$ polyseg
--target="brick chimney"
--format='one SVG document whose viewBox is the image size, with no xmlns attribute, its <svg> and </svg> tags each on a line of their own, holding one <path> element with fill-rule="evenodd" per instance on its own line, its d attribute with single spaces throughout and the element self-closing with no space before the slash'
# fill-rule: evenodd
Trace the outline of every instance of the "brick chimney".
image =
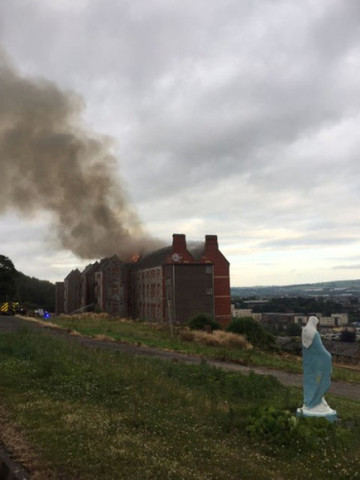
<svg viewBox="0 0 360 480">
<path fill-rule="evenodd" d="M 208 251 L 209 253 L 213 253 L 217 251 L 218 251 L 218 244 L 217 235 L 206 235 L 205 238 L 205 256 Z"/>
<path fill-rule="evenodd" d="M 187 251 L 186 243 L 186 239 L 185 234 L 173 234 L 173 251 L 179 253 Z"/>
<path fill-rule="evenodd" d="M 185 234 L 173 234 L 172 254 L 171 257 L 170 262 L 181 263 L 193 263 L 194 259 L 187 249 L 186 240 Z"/>
<path fill-rule="evenodd" d="M 205 235 L 205 249 L 203 258 L 205 262 L 211 262 L 214 266 L 214 296 L 215 320 L 219 322 L 224 327 L 231 321 L 231 308 L 230 283 L 229 262 L 220 251 L 218 247 L 217 235 Z"/>
</svg>

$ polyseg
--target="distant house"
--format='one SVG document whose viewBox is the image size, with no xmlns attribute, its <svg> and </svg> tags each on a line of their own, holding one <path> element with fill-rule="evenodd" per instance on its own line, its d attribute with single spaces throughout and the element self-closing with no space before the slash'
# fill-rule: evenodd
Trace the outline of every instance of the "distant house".
<svg viewBox="0 0 360 480">
<path fill-rule="evenodd" d="M 343 326 L 348 324 L 348 313 L 335 313 L 330 316 L 323 316 L 319 314 L 317 316 L 319 320 L 319 326 L 330 327 L 338 327 Z M 304 325 L 307 323 L 308 317 L 303 315 L 296 315 L 294 318 L 294 322 L 300 325 Z"/>
<path fill-rule="evenodd" d="M 252 309 L 250 308 L 244 309 L 240 308 L 236 308 L 234 304 L 232 304 L 231 307 L 231 314 L 233 318 L 241 318 L 250 317 L 257 321 L 261 321 L 262 315 L 261 313 L 254 313 Z"/>
</svg>

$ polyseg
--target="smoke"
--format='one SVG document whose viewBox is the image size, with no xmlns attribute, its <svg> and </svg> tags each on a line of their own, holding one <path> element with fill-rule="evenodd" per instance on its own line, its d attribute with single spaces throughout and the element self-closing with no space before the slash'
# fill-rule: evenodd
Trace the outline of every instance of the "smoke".
<svg viewBox="0 0 360 480">
<path fill-rule="evenodd" d="M 119 183 L 116 171 L 116 160 L 111 154 L 111 141 L 86 130 L 80 121 L 83 103 L 74 93 L 61 91 L 54 83 L 41 79 L 25 78 L 11 65 L 4 52 L 0 51 L 0 161 L 1 171 L 0 194 L 0 213 L 12 208 L 27 215 L 43 211 L 51 212 L 58 239 L 62 246 L 82 258 L 97 258 L 117 254 L 125 261 L 135 254 L 146 253 L 159 246 L 159 242 L 145 233 L 136 213 L 130 205 L 123 187 Z"/>
</svg>

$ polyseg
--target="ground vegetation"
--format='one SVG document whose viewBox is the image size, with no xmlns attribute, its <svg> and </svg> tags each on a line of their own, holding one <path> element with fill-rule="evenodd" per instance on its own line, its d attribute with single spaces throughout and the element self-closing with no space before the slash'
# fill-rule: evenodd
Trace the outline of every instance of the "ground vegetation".
<svg viewBox="0 0 360 480">
<path fill-rule="evenodd" d="M 295 418 L 294 412 L 301 402 L 301 389 L 283 387 L 274 377 L 225 372 L 211 367 L 205 361 L 196 366 L 89 349 L 53 336 L 24 330 L 18 334 L 0 334 L 0 406 L 7 411 L 7 421 L 16 426 L 17 438 L 21 435 L 28 447 L 28 459 L 23 462 L 30 464 L 31 452 L 36 452 L 37 466 L 32 465 L 34 478 L 49 478 L 110 479 L 117 478 L 138 479 L 194 479 L 198 480 L 235 479 L 267 480 L 272 479 L 359 479 L 360 421 L 358 402 L 331 398 L 331 405 L 343 414 L 337 424 Z"/>
</svg>

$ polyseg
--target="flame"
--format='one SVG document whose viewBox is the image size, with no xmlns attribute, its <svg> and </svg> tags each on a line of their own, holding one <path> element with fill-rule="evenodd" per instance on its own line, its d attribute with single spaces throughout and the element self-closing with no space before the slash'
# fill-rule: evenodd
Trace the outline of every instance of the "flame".
<svg viewBox="0 0 360 480">
<path fill-rule="evenodd" d="M 136 254 L 134 254 L 131 259 L 133 263 L 135 263 L 140 259 L 140 255 Z"/>
</svg>

